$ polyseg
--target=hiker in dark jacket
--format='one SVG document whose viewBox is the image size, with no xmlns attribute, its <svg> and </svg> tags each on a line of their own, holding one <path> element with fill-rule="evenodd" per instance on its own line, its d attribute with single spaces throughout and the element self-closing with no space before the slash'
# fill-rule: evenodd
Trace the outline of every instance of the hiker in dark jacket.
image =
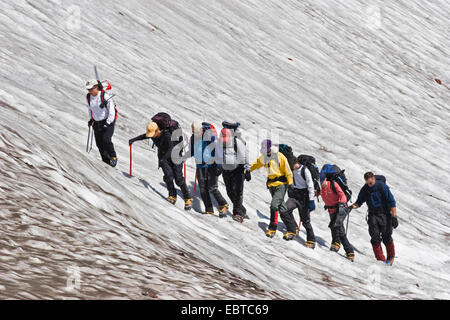
<svg viewBox="0 0 450 320">
<path fill-rule="evenodd" d="M 172 130 L 165 128 L 161 129 L 156 122 L 151 121 L 146 128 L 146 133 L 129 140 L 130 145 L 135 142 L 146 139 L 152 139 L 153 143 L 158 149 L 158 168 L 162 168 L 164 175 L 163 179 L 169 192 L 168 201 L 173 204 L 175 204 L 177 197 L 177 192 L 175 188 L 174 181 L 181 188 L 185 202 L 185 210 L 191 209 L 193 201 L 192 196 L 185 182 L 183 174 L 183 162 L 173 161 L 172 156 L 172 150 L 178 141 L 172 141 Z"/>
<path fill-rule="evenodd" d="M 201 197 L 205 207 L 205 214 L 215 215 L 212 202 L 211 195 L 215 198 L 219 206 L 219 216 L 221 217 L 225 216 L 229 206 L 227 202 L 218 189 L 218 178 L 222 172 L 222 166 L 215 163 L 216 142 L 217 134 L 214 127 L 210 124 L 206 122 L 194 121 L 192 124 L 192 135 L 190 141 L 190 151 L 185 155 L 194 157 L 196 164 L 196 173 L 199 185 Z"/>
<path fill-rule="evenodd" d="M 376 179 L 375 175 L 371 172 L 364 173 L 365 184 L 360 191 L 357 200 L 352 206 L 353 209 L 357 209 L 365 203 L 368 205 L 368 218 L 369 232 L 373 249 L 376 259 L 392 264 L 395 256 L 395 251 L 394 242 L 392 236 L 393 227 L 396 228 L 398 224 L 396 209 L 396 202 L 388 186 L 384 183 Z M 387 252 L 387 260 L 385 257 L 381 245 L 381 241 L 385 244 Z"/>
</svg>

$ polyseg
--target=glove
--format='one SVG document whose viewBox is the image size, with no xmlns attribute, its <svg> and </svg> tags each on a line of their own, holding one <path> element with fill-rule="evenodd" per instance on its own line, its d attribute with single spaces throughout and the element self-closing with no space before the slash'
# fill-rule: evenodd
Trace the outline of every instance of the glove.
<svg viewBox="0 0 450 320">
<path fill-rule="evenodd" d="M 129 145 L 131 145 L 136 141 L 133 137 L 132 139 L 129 139 Z"/>
<path fill-rule="evenodd" d="M 291 198 L 295 198 L 295 193 L 293 188 L 290 184 L 290 186 L 288 186 L 288 190 L 287 194 L 288 192 L 288 197 Z"/>
<path fill-rule="evenodd" d="M 216 176 L 220 176 L 221 175 L 223 170 L 222 168 L 223 167 L 219 165 L 215 165 L 215 174 Z"/>
<path fill-rule="evenodd" d="M 397 217 L 392 216 L 392 225 L 395 230 L 398 226 L 398 221 Z"/>
<path fill-rule="evenodd" d="M 91 119 L 88 121 L 88 127 L 91 127 L 93 125 L 94 121 L 95 120 Z"/>
<path fill-rule="evenodd" d="M 310 212 L 315 210 L 315 204 L 314 200 L 310 200 L 308 205 L 309 209 Z"/>
<path fill-rule="evenodd" d="M 246 170 L 244 171 L 245 179 L 248 183 L 251 179 L 251 174 L 250 170 Z"/>
</svg>

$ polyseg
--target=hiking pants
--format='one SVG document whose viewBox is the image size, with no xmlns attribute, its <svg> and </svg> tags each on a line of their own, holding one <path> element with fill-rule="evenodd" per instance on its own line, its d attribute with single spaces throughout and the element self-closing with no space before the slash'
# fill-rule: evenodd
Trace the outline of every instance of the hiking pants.
<svg viewBox="0 0 450 320">
<path fill-rule="evenodd" d="M 244 181 L 245 177 L 244 172 L 244 165 L 239 165 L 236 169 L 232 170 L 223 170 L 222 176 L 226 187 L 226 191 L 228 196 L 233 204 L 233 215 L 240 215 L 244 216 L 246 213 L 246 209 L 243 205 L 243 199 Z"/>
<path fill-rule="evenodd" d="M 96 144 L 98 148 L 103 162 L 110 164 L 110 160 L 112 157 L 116 157 L 116 153 L 112 141 L 112 137 L 114 133 L 115 121 L 105 128 L 102 127 L 107 121 L 97 121 L 93 123 L 93 127 Z"/>
<path fill-rule="evenodd" d="M 214 167 L 207 167 L 203 168 L 197 168 L 197 175 L 200 191 L 201 197 L 205 207 L 205 211 L 213 212 L 213 206 L 210 194 L 212 194 L 219 206 L 227 205 L 227 202 L 222 195 L 218 189 L 218 176 L 216 176 L 215 169 Z"/>
<path fill-rule="evenodd" d="M 300 219 L 306 231 L 307 235 L 307 241 L 315 241 L 315 237 L 311 223 L 310 219 L 309 202 L 309 198 L 308 191 L 305 187 L 305 189 L 293 189 L 294 193 L 293 194 L 294 197 L 289 198 L 286 204 L 287 209 L 285 213 L 287 218 L 290 219 L 289 216 L 291 214 L 293 222 L 289 222 L 290 228 L 294 228 L 296 231 L 297 226 L 293 217 L 292 212 L 297 208 L 299 212 Z"/>
<path fill-rule="evenodd" d="M 177 192 L 175 188 L 174 181 L 177 186 L 179 186 L 183 194 L 184 199 L 192 198 L 185 181 L 183 173 L 183 163 L 178 164 L 174 164 L 170 158 L 158 162 L 164 173 L 163 179 L 169 192 L 169 196 L 177 198 Z"/>
<path fill-rule="evenodd" d="M 345 232 L 344 224 L 340 223 L 339 225 L 335 225 L 338 216 L 338 212 L 336 211 L 335 213 L 331 213 L 329 214 L 330 218 L 330 222 L 328 227 L 331 229 L 332 241 L 332 243 L 335 243 L 342 244 L 346 253 L 349 253 L 354 251 L 353 247 L 348 240 L 346 235 Z"/>
<path fill-rule="evenodd" d="M 276 212 L 283 212 L 287 210 L 285 201 L 284 200 L 285 195 L 287 190 L 287 186 L 288 185 L 285 184 L 274 187 L 269 187 L 269 190 L 271 194 L 272 198 L 270 208 L 270 219 L 269 230 L 276 230 L 277 228 L 278 221 L 277 220 L 277 216 Z"/>
<path fill-rule="evenodd" d="M 369 208 L 368 220 L 369 230 L 369 234 L 371 237 L 371 241 L 372 245 L 377 245 L 383 242 L 387 246 L 393 242 L 392 233 L 393 231 L 391 213 L 384 210 L 371 211 Z"/>
</svg>

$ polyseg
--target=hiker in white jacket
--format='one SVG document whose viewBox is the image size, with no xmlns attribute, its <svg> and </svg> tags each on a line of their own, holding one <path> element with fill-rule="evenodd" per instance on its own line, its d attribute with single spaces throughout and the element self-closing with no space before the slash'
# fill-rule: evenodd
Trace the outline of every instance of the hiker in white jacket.
<svg viewBox="0 0 450 320">
<path fill-rule="evenodd" d="M 295 163 L 293 172 L 294 182 L 288 189 L 288 201 L 286 202 L 287 210 L 283 214 L 290 219 L 288 220 L 294 219 L 292 214 L 293 210 L 298 209 L 300 217 L 300 223 L 302 223 L 306 230 L 307 236 L 306 246 L 315 249 L 315 237 L 310 220 L 310 212 L 315 209 L 314 198 L 315 194 L 314 189 L 314 184 L 310 170 L 305 166 L 301 165 L 299 157 L 298 156 Z M 290 225 L 295 224 L 295 220 L 287 222 Z M 292 239 L 296 236 L 292 235 Z"/>
<path fill-rule="evenodd" d="M 92 126 L 94 130 L 96 144 L 98 148 L 103 161 L 111 166 L 115 167 L 117 163 L 117 156 L 112 141 L 112 137 L 114 133 L 115 121 L 117 117 L 117 113 L 113 102 L 110 95 L 105 92 L 100 81 L 96 80 L 88 80 L 86 83 L 86 89 L 88 90 L 87 99 L 89 118 L 88 126 Z"/>
</svg>

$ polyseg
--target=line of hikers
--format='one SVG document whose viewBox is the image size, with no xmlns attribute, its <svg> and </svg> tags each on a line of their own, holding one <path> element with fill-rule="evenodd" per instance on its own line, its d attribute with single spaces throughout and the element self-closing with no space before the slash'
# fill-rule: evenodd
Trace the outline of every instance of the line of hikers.
<svg viewBox="0 0 450 320">
<path fill-rule="evenodd" d="M 321 196 L 329 213 L 332 242 L 330 250 L 338 252 L 342 243 L 348 260 L 354 261 L 354 249 L 347 238 L 344 222 L 351 210 L 361 207 L 365 202 L 368 206 L 368 223 L 371 242 L 376 259 L 392 265 L 395 255 L 395 249 L 391 231 L 398 226 L 395 200 L 383 176 L 376 176 L 371 171 L 364 174 L 365 183 L 358 195 L 357 202 L 348 206 L 352 193 L 348 187 L 345 172 L 335 165 L 325 164 L 319 172 L 314 157 L 306 155 L 294 156 L 292 148 L 281 143 L 277 151 L 271 140 L 267 139 L 261 142 L 260 156 L 250 165 L 248 148 L 240 130 L 240 124 L 223 121 L 220 135 L 209 122 L 193 121 L 191 128 L 191 135 L 184 133 L 177 122 L 166 113 L 161 112 L 152 117 L 146 128 L 146 132 L 128 141 L 130 146 L 137 141 L 151 139 L 158 150 L 158 168 L 162 168 L 166 185 L 169 193 L 168 202 L 175 204 L 177 197 L 175 184 L 182 190 L 186 210 L 192 209 L 193 197 L 186 183 L 183 173 L 184 162 L 190 157 L 194 157 L 196 165 L 196 177 L 205 209 L 204 213 L 214 215 L 214 210 L 211 195 L 219 204 L 219 217 L 225 217 L 228 211 L 229 204 L 218 189 L 218 179 L 222 174 L 227 194 L 233 205 L 233 219 L 242 223 L 246 215 L 246 209 L 243 204 L 244 181 L 251 181 L 251 172 L 264 167 L 267 173 L 266 185 L 272 197 L 270 208 L 270 223 L 266 232 L 267 237 L 272 238 L 276 233 L 279 215 L 287 230 L 283 236 L 284 240 L 292 240 L 296 238 L 302 223 L 306 231 L 306 246 L 314 249 L 316 241 L 309 214 L 315 210 L 315 198 Z M 117 115 L 117 111 L 110 97 L 102 89 L 100 81 L 90 80 L 86 85 L 90 117 L 89 126 L 93 126 L 97 145 L 103 161 L 114 167 L 117 163 L 117 157 L 111 140 Z M 293 215 L 295 208 L 299 211 L 300 221 L 298 225 Z M 384 255 L 381 242 L 385 244 L 387 252 L 387 259 Z M 289 198 L 285 203 L 286 192 Z"/>
</svg>

